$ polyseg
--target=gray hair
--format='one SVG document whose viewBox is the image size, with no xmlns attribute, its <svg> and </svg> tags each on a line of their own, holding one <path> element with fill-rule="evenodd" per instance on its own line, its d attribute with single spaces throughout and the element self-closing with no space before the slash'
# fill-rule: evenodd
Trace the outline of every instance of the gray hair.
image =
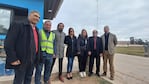
<svg viewBox="0 0 149 84">
<path fill-rule="evenodd" d="M 32 10 L 32 12 L 31 10 L 29 14 L 36 13 L 41 14 L 37 11 L 35 10 Z"/>
<path fill-rule="evenodd" d="M 107 25 L 103 27 L 105 28 L 103 29 L 108 28 L 109 30 L 109 26 Z"/>
<path fill-rule="evenodd" d="M 49 20 L 47 20 L 43 23 L 46 24 L 44 23 L 50 22 L 51 24 L 51 21 Z"/>
</svg>

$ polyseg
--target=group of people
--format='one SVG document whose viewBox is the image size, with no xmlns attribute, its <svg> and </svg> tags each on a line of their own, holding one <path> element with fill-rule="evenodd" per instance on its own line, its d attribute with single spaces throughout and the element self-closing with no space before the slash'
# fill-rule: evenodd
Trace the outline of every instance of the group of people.
<svg viewBox="0 0 149 84">
<path fill-rule="evenodd" d="M 106 76 L 107 74 L 107 62 L 109 59 L 110 71 L 110 79 L 114 81 L 114 62 L 113 64 L 114 58 L 114 49 L 117 44 L 117 40 L 116 35 L 113 34 L 109 32 L 109 27 L 107 26 L 104 27 L 104 31 L 105 33 L 100 37 L 98 37 L 98 32 L 97 30 L 93 30 L 93 36 L 89 37 L 88 38 L 87 30 L 83 29 L 77 39 L 76 35 L 75 37 L 75 33 L 73 28 L 69 28 L 67 36 L 63 31 L 64 27 L 64 23 L 59 23 L 57 26 L 57 30 L 53 30 L 52 32 L 51 28 L 52 24 L 50 20 L 45 21 L 43 25 L 43 29 L 39 31 L 36 25 L 38 22 L 40 18 L 40 14 L 36 11 L 31 11 L 27 19 L 22 21 L 16 22 L 15 22 L 11 24 L 4 43 L 4 47 L 7 55 L 6 60 L 6 68 L 9 69 L 14 69 L 15 73 L 13 84 L 31 84 L 31 81 L 34 69 L 35 67 L 35 84 L 42 84 L 41 80 L 42 72 L 44 69 L 44 74 L 43 78 L 44 84 L 51 84 L 51 75 L 56 59 L 58 59 L 59 65 L 59 74 L 58 76 L 60 81 L 64 82 L 64 78 L 62 75 L 64 53 L 65 45 L 67 45 L 67 47 L 66 56 L 68 60 L 67 67 L 67 73 L 66 77 L 68 80 L 73 79 L 72 69 L 73 67 L 73 62 L 76 55 L 78 57 L 79 67 L 79 73 L 81 77 L 86 77 L 86 66 L 88 61 L 87 61 L 89 58 L 89 71 L 88 76 L 92 76 L 93 73 L 94 59 L 96 59 L 96 74 L 99 78 L 100 76 L 100 58 L 102 55 L 103 59 L 103 72 L 102 76 Z"/>
</svg>

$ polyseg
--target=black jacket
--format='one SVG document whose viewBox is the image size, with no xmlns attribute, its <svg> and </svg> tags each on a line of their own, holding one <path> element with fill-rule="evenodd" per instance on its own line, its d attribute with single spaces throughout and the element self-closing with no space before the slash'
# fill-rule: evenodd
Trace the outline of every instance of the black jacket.
<svg viewBox="0 0 149 84">
<path fill-rule="evenodd" d="M 87 47 L 88 41 L 88 37 L 84 38 L 80 35 L 79 36 L 77 40 L 77 48 L 78 52 L 85 51 L 87 50 L 88 46 Z"/>
<path fill-rule="evenodd" d="M 97 37 L 96 44 L 96 49 L 98 54 L 100 53 L 104 53 L 103 52 L 102 39 L 99 37 Z M 88 51 L 89 51 L 93 52 L 94 50 L 94 37 L 89 37 L 88 46 Z"/>
<path fill-rule="evenodd" d="M 67 46 L 67 50 L 66 55 L 67 57 L 72 56 L 78 55 L 77 54 L 77 38 L 74 36 L 72 39 L 70 36 L 66 36 L 64 42 Z"/>
<path fill-rule="evenodd" d="M 28 63 L 36 64 L 39 63 L 42 57 L 40 51 L 41 50 L 40 47 L 40 41 L 39 41 L 40 39 L 38 29 L 36 28 L 38 35 L 38 53 L 36 53 L 35 46 L 34 38 L 32 28 L 28 20 L 26 20 L 19 22 L 15 22 L 11 24 L 6 37 L 4 44 L 4 48 L 6 52 L 6 66 L 4 66 L 8 69 L 13 69 L 20 68 L 27 64 Z M 13 62 L 17 60 L 20 60 L 21 62 L 21 64 L 16 66 L 11 65 L 12 61 Z"/>
</svg>

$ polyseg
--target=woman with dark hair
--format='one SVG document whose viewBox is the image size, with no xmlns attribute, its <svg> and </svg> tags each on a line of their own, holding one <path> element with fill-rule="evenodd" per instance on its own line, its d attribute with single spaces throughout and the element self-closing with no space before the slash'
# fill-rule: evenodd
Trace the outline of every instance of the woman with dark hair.
<svg viewBox="0 0 149 84">
<path fill-rule="evenodd" d="M 69 28 L 69 33 L 68 31 L 69 35 L 66 36 L 65 39 L 64 43 L 67 45 L 67 50 L 66 55 L 68 59 L 67 70 L 67 77 L 68 81 L 70 79 L 72 79 L 72 70 L 74 58 L 77 52 L 77 39 L 75 35 L 74 34 L 74 29 L 73 28 Z"/>
<path fill-rule="evenodd" d="M 79 54 L 78 58 L 79 64 L 79 68 L 80 76 L 82 77 L 86 77 L 86 73 L 85 70 L 88 56 L 87 45 L 88 41 L 88 37 L 87 32 L 84 28 L 78 38 L 77 42 L 78 54 Z"/>
</svg>

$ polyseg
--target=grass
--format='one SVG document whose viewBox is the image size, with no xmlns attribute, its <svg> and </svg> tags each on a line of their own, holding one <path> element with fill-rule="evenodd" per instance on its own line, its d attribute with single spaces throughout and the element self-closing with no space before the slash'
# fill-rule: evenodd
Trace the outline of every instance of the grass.
<svg viewBox="0 0 149 84">
<path fill-rule="evenodd" d="M 126 47 L 117 47 L 116 50 L 117 53 L 125 54 L 132 55 L 140 56 L 144 56 L 144 47 L 142 46 L 130 46 Z"/>
</svg>

